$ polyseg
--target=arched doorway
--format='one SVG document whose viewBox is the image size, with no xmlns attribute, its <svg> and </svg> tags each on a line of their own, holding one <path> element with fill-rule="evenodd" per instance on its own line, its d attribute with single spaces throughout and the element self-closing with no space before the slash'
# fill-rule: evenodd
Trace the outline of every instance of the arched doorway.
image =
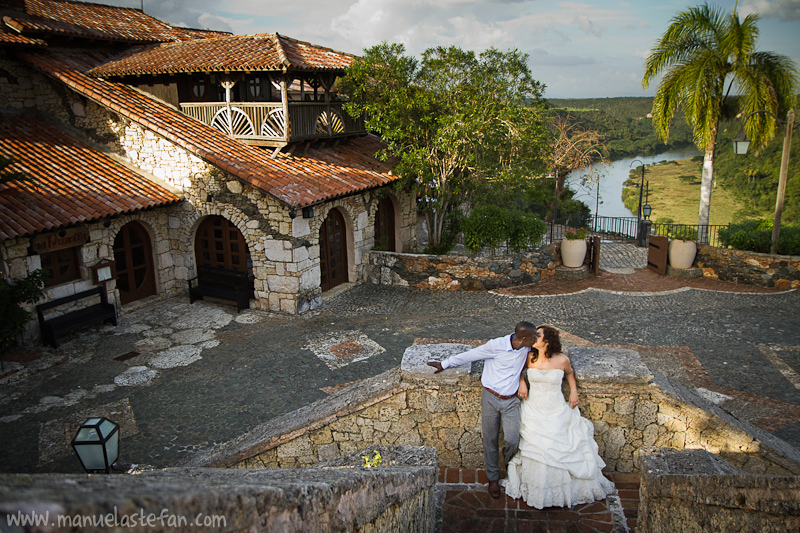
<svg viewBox="0 0 800 533">
<path fill-rule="evenodd" d="M 120 304 L 125 304 L 152 295 L 156 294 L 156 282 L 152 256 L 152 245 L 149 235 L 143 226 L 137 222 L 130 222 L 122 227 L 114 240 L 114 256 L 116 264 L 117 279 L 116 285 L 120 295 Z"/>
<path fill-rule="evenodd" d="M 203 220 L 197 230 L 195 242 L 196 265 L 205 265 L 247 272 L 252 276 L 252 265 L 248 247 L 242 234 L 234 224 L 222 216 L 212 215 Z"/>
<path fill-rule="evenodd" d="M 375 244 L 376 249 L 391 251 L 396 251 L 395 246 L 395 219 L 394 208 L 392 200 L 387 196 L 379 201 L 376 213 L 374 226 Z"/>
<path fill-rule="evenodd" d="M 324 221 L 320 230 L 320 258 L 321 280 L 321 289 L 325 291 L 348 281 L 347 272 L 347 253 L 346 228 L 344 219 L 338 210 L 332 208 Z"/>
</svg>

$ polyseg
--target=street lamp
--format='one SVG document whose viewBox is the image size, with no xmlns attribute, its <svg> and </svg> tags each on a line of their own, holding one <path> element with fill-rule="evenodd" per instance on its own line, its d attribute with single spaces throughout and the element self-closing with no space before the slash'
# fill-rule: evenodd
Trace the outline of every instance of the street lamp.
<svg viewBox="0 0 800 533">
<path fill-rule="evenodd" d="M 643 162 L 637 159 L 630 162 L 630 167 L 632 167 L 634 163 L 638 161 L 641 165 L 642 169 L 642 175 L 641 179 L 639 201 L 638 205 L 637 220 L 637 239 L 641 244 L 642 240 L 642 227 L 641 220 L 642 216 L 643 194 L 645 179 L 645 166 Z"/>
<path fill-rule="evenodd" d="M 750 143 L 744 132 L 747 121 L 752 115 L 759 113 L 765 113 L 769 115 L 779 124 L 785 124 L 786 126 L 779 177 L 779 181 L 773 225 L 771 253 L 776 255 L 780 231 L 780 224 L 785 195 L 786 184 L 788 173 L 788 168 L 793 128 L 798 125 L 800 121 L 795 122 L 795 111 L 792 109 L 788 112 L 786 121 L 781 120 L 769 111 L 761 110 L 750 113 L 745 117 L 741 132 L 733 142 L 735 154 L 740 155 L 746 154 Z"/>
</svg>

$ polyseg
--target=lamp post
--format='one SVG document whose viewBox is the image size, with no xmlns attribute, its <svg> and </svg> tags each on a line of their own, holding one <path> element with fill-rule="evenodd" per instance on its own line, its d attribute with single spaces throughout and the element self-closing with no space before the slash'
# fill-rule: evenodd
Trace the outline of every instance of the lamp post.
<svg viewBox="0 0 800 533">
<path fill-rule="evenodd" d="M 638 204 L 637 219 L 637 240 L 640 244 L 642 241 L 642 224 L 641 226 L 643 192 L 645 180 L 645 166 L 643 162 L 637 159 L 630 162 L 631 168 L 633 164 L 638 161 L 641 165 L 642 169 L 642 175 L 641 179 L 639 200 Z"/>
<path fill-rule="evenodd" d="M 786 124 L 786 129 L 783 146 L 775 211 L 773 222 L 773 228 L 771 250 L 771 254 L 776 254 L 780 231 L 780 224 L 782 211 L 784 202 L 792 135 L 793 130 L 800 122 L 795 122 L 795 112 L 793 109 L 788 112 L 786 121 L 781 120 L 769 111 L 761 110 L 750 113 L 745 117 L 741 132 L 733 142 L 734 149 L 734 153 L 738 155 L 745 155 L 749 148 L 750 141 L 745 135 L 744 130 L 748 119 L 753 115 L 759 113 L 764 113 L 769 115 L 779 124 Z"/>
</svg>

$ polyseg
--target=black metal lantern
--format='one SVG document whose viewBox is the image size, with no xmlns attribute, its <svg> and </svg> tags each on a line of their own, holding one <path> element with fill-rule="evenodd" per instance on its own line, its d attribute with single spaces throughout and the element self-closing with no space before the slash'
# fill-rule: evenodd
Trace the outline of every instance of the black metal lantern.
<svg viewBox="0 0 800 533">
<path fill-rule="evenodd" d="M 91 473 L 102 472 L 109 473 L 113 464 L 117 461 L 119 454 L 119 425 L 104 417 L 89 418 L 81 425 L 71 444 L 82 464 L 86 472 Z"/>
<path fill-rule="evenodd" d="M 650 216 L 652 211 L 652 207 L 648 204 L 645 204 L 642 208 L 642 212 L 645 219 L 649 219 Z"/>
<path fill-rule="evenodd" d="M 746 155 L 748 151 L 751 142 L 744 133 L 743 129 L 738 136 L 733 140 L 733 147 L 735 155 Z"/>
</svg>

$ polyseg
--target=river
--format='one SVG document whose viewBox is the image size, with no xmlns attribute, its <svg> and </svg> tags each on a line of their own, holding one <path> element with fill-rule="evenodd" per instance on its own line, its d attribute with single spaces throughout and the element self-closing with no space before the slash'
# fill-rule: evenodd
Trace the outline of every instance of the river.
<svg viewBox="0 0 800 533">
<path fill-rule="evenodd" d="M 647 165 L 658 162 L 692 158 L 703 153 L 694 148 L 690 147 L 683 149 L 668 151 L 660 154 L 627 158 L 613 161 L 606 165 L 596 164 L 580 170 L 574 171 L 567 176 L 566 182 L 572 190 L 576 191 L 575 198 L 585 203 L 590 207 L 592 214 L 610 217 L 629 217 L 637 215 L 626 208 L 622 200 L 621 195 L 624 183 L 629 177 L 633 161 L 638 160 L 633 164 L 633 168 L 640 166 L 640 161 Z M 600 202 L 596 214 L 597 192 L 596 185 L 590 184 L 585 187 L 580 187 L 580 177 L 596 171 L 600 174 L 600 186 L 599 190 Z"/>
</svg>

